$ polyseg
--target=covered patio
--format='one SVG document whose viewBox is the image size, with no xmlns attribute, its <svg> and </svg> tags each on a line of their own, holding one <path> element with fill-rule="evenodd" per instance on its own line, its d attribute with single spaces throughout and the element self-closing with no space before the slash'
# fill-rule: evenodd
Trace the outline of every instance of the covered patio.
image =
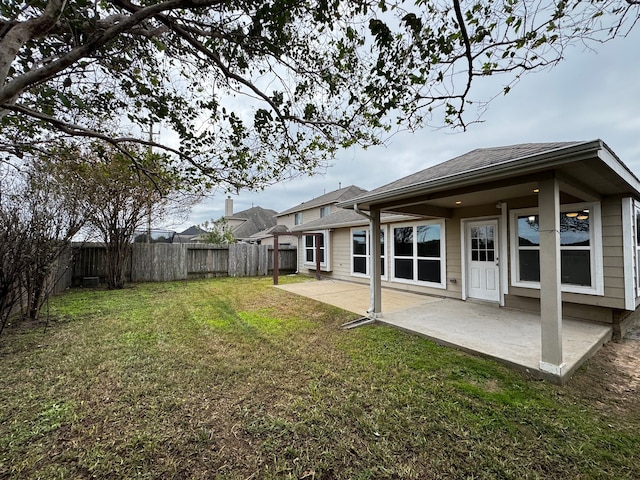
<svg viewBox="0 0 640 480">
<path fill-rule="evenodd" d="M 497 360 L 537 377 L 561 384 L 565 383 L 580 365 L 596 352 L 600 347 L 611 339 L 612 329 L 608 326 L 567 319 L 563 319 L 561 328 L 562 345 L 565 367 L 559 375 L 540 369 L 541 336 L 541 320 L 539 314 L 501 307 L 494 304 L 475 301 L 464 301 L 382 288 L 382 316 L 375 317 L 377 322 L 390 325 L 428 338 L 442 345 L 449 346 Z M 369 285 L 333 280 L 323 280 L 278 286 L 278 288 L 353 312 L 366 317 L 370 302 Z"/>
</svg>

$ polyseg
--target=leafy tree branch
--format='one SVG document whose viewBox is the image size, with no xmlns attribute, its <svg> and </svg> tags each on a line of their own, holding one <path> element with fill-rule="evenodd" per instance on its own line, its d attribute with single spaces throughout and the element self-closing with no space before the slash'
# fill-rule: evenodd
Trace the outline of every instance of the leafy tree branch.
<svg viewBox="0 0 640 480">
<path fill-rule="evenodd" d="M 181 172 L 184 184 L 214 186 L 229 190 L 260 188 L 285 178 L 317 171 L 342 147 L 379 144 L 392 129 L 447 125 L 460 129 L 477 120 L 486 99 L 475 99 L 473 85 L 488 75 L 504 75 L 504 94 L 522 74 L 551 67 L 561 61 L 570 45 L 593 45 L 627 33 L 638 21 L 638 0 L 569 1 L 499 0 L 418 0 L 410 1 L 364 0 L 317 2 L 306 0 L 101 0 L 41 0 L 25 4 L 3 3 L 0 9 L 0 149 L 12 156 L 35 151 L 62 136 L 93 137 L 123 148 L 133 142 L 158 149 L 189 163 Z M 144 133 L 150 122 L 161 125 L 171 140 L 149 141 Z"/>
</svg>

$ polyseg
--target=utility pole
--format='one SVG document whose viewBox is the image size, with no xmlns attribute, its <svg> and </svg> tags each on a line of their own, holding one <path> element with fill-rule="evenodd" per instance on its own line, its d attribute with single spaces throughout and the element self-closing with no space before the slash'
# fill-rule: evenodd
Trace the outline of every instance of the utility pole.
<svg viewBox="0 0 640 480">
<path fill-rule="evenodd" d="M 151 217 L 152 209 L 152 202 L 149 198 L 147 217 L 147 244 L 151 244 L 151 223 L 152 215 Z M 154 136 L 153 128 L 154 124 L 152 119 L 150 116 L 149 121 L 149 139 L 148 137 L 149 142 L 148 151 L 149 159 L 151 159 L 152 152 L 152 148 L 151 144 L 153 141 L 153 134 Z M 159 134 L 159 130 L 157 133 Z"/>
</svg>

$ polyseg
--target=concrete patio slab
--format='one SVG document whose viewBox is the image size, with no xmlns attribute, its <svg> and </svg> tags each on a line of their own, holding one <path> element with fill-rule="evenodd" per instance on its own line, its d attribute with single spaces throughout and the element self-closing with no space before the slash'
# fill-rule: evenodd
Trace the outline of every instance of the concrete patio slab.
<svg viewBox="0 0 640 480">
<path fill-rule="evenodd" d="M 539 366 L 541 351 L 541 331 L 539 314 L 504 308 L 491 304 L 448 299 L 387 289 L 382 289 L 382 307 L 383 315 L 378 321 L 428 338 L 440 344 L 450 346 L 497 360 L 535 376 L 561 384 L 567 381 L 579 366 L 602 346 L 611 339 L 612 327 L 567 319 L 563 320 L 563 356 L 565 364 L 560 375 L 554 375 L 540 370 Z M 365 316 L 369 305 L 369 285 L 332 280 L 323 280 L 277 286 L 282 289 L 326 303 Z"/>
</svg>

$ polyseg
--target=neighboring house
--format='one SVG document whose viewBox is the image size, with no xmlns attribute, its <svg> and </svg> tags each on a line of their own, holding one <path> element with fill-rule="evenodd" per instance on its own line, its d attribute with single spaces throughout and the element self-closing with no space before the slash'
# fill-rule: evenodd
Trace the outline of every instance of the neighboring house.
<svg viewBox="0 0 640 480">
<path fill-rule="evenodd" d="M 250 240 L 249 238 L 250 243 L 256 243 L 262 245 L 274 246 L 274 233 L 279 233 L 278 238 L 279 246 L 284 247 L 295 247 L 298 242 L 298 237 L 286 235 L 290 230 L 284 225 L 276 225 L 274 226 L 251 235 Z"/>
<path fill-rule="evenodd" d="M 235 213 L 233 211 L 233 201 L 230 197 L 225 200 L 225 219 L 236 241 L 247 242 L 252 242 L 252 236 L 257 233 L 276 226 L 276 216 L 277 212 L 275 210 L 267 209 L 257 206 Z"/>
<path fill-rule="evenodd" d="M 634 321 L 640 300 L 640 181 L 601 140 L 585 142 L 535 143 L 493 148 L 478 149 L 337 204 L 353 211 L 297 228 L 304 231 L 321 230 L 326 232 L 325 273 L 333 278 L 372 283 L 372 316 L 381 315 L 380 285 L 463 300 L 490 302 L 503 306 L 540 312 L 542 329 L 540 369 L 555 374 L 563 373 L 562 348 L 562 316 L 610 325 L 615 336 L 621 336 Z M 393 217 L 389 215 L 413 215 L 413 219 Z M 358 220 L 356 210 L 368 216 Z M 370 231 L 381 231 L 380 237 L 370 235 Z M 370 255 L 379 249 L 382 256 Z"/>
<path fill-rule="evenodd" d="M 323 237 L 307 236 L 298 239 L 294 237 L 298 247 L 298 270 L 303 271 L 311 268 L 315 270 L 316 258 L 316 241 L 320 241 L 320 263 L 322 271 L 331 271 L 331 256 L 324 253 L 330 249 L 331 237 L 328 230 L 314 227 L 306 228 L 307 224 L 313 225 L 313 222 L 327 218 L 339 211 L 345 211 L 335 206 L 340 202 L 346 201 L 367 192 L 354 184 L 328 193 L 295 206 L 277 214 L 277 224 L 285 226 L 290 232 L 311 231 L 310 228 L 319 233 L 324 233 Z"/>
<path fill-rule="evenodd" d="M 276 226 L 276 211 L 259 207 L 252 207 L 240 212 L 234 213 L 233 208 L 233 201 L 230 197 L 225 200 L 225 213 L 223 218 L 227 227 L 231 232 L 235 240 L 239 242 L 255 243 L 259 243 L 260 236 L 256 236 L 256 233 L 271 229 Z M 202 243 L 204 235 L 207 232 L 199 226 L 192 226 L 175 237 L 174 244 L 177 240 L 182 243 Z"/>
<path fill-rule="evenodd" d="M 173 243 L 192 243 L 197 242 L 200 235 L 206 232 L 198 226 L 193 225 L 187 229 L 173 237 Z"/>
</svg>

